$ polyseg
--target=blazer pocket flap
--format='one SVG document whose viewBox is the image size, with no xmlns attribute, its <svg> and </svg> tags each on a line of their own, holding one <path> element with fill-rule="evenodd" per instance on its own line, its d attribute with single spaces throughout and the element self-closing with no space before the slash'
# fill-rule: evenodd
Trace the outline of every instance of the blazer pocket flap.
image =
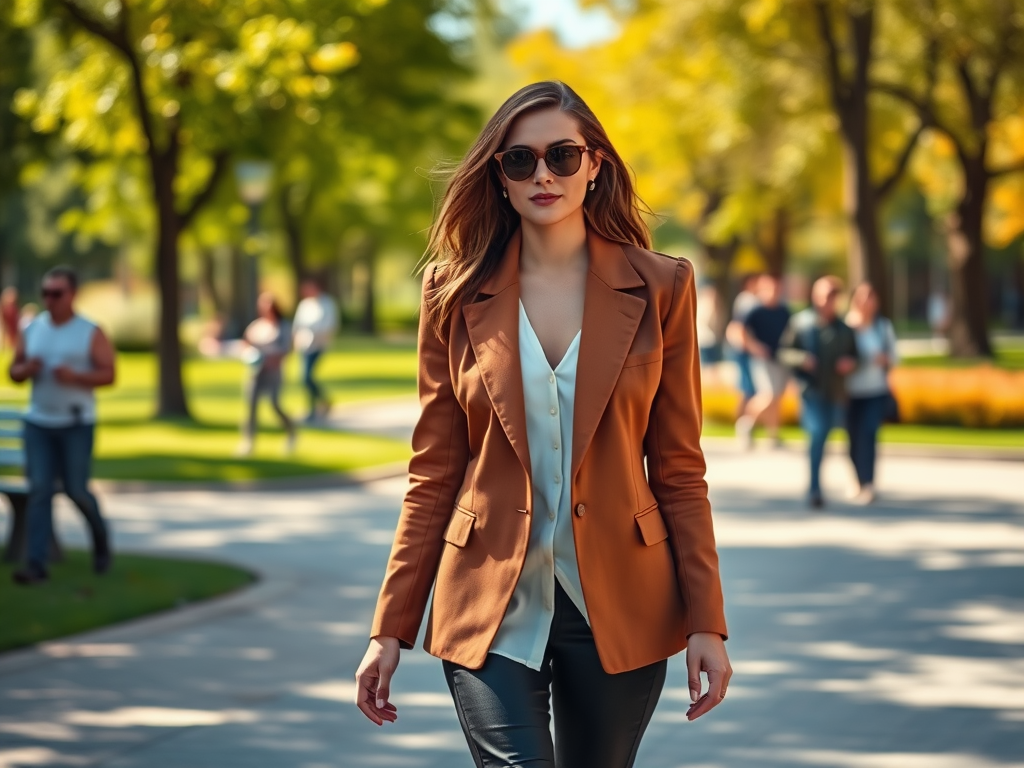
<svg viewBox="0 0 1024 768">
<path fill-rule="evenodd" d="M 446 542 L 458 547 L 465 547 L 468 542 L 470 534 L 476 519 L 476 515 L 469 511 L 456 506 L 452 517 L 444 533 L 443 538 Z"/>
<path fill-rule="evenodd" d="M 668 532 L 663 519 L 656 505 L 636 514 L 635 518 L 640 530 L 645 545 L 650 546 L 665 540 L 668 538 Z"/>
</svg>

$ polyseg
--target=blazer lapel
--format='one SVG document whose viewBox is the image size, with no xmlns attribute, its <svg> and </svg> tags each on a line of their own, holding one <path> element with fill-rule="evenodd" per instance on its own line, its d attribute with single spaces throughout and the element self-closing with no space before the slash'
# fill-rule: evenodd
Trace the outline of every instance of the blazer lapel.
<svg viewBox="0 0 1024 768">
<path fill-rule="evenodd" d="M 588 248 L 590 256 L 590 270 L 587 278 L 582 329 L 577 367 L 571 474 L 574 479 L 593 437 L 618 378 L 647 304 L 646 300 L 620 291 L 624 289 L 641 287 L 646 285 L 627 260 L 621 246 L 588 231 Z"/>
<path fill-rule="evenodd" d="M 481 288 L 481 294 L 491 294 L 487 298 L 465 305 L 462 310 L 482 381 L 498 418 L 512 446 L 528 474 L 531 470 L 527 436 L 525 407 L 519 347 L 519 260 L 521 237 L 518 229 L 510 240 L 498 269 Z"/>
</svg>

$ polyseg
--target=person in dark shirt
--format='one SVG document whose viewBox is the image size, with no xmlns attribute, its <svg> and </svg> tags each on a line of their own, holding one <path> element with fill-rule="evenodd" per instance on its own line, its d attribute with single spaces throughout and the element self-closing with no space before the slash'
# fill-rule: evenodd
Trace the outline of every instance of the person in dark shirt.
<svg viewBox="0 0 1024 768">
<path fill-rule="evenodd" d="M 773 275 L 766 274 L 761 276 L 757 284 L 757 294 L 760 304 L 747 315 L 744 325 L 744 336 L 746 349 L 751 358 L 751 372 L 756 391 L 755 396 L 750 400 L 736 423 L 736 434 L 744 447 L 752 447 L 753 430 L 759 419 L 767 428 L 770 436 L 776 446 L 780 443 L 778 431 L 780 404 L 789 379 L 788 369 L 775 358 L 780 339 L 790 319 L 790 310 L 781 300 L 781 280 Z"/>
<path fill-rule="evenodd" d="M 829 431 L 844 421 L 847 397 L 845 379 L 857 367 L 857 347 L 854 333 L 836 314 L 836 304 L 841 291 L 841 281 L 832 275 L 816 280 L 812 288 L 811 307 L 793 316 L 780 340 L 778 359 L 791 368 L 801 389 L 802 404 L 801 421 L 810 438 L 810 482 L 809 503 L 812 508 L 821 508 L 824 504 L 820 483 L 820 468 Z"/>
</svg>

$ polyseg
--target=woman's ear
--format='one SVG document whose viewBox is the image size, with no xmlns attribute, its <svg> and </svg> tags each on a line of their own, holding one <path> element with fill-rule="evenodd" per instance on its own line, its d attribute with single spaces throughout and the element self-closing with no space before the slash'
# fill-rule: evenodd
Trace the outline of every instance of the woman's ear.
<svg viewBox="0 0 1024 768">
<path fill-rule="evenodd" d="M 603 153 L 599 150 L 595 150 L 591 153 L 592 159 L 592 166 L 590 179 L 592 180 L 596 179 L 603 161 Z"/>
</svg>

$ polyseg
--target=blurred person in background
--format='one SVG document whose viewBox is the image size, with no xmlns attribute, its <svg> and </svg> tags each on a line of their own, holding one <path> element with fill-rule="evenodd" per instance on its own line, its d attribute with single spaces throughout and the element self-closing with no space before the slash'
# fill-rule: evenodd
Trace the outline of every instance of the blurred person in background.
<svg viewBox="0 0 1024 768">
<path fill-rule="evenodd" d="M 751 358 L 751 371 L 757 394 L 748 404 L 743 415 L 736 421 L 736 434 L 744 448 L 750 448 L 753 444 L 753 430 L 759 419 L 764 424 L 774 445 L 779 446 L 780 405 L 789 379 L 789 369 L 777 359 L 778 344 L 791 316 L 788 306 L 781 301 L 782 283 L 776 275 L 764 274 L 758 280 L 756 290 L 759 305 L 748 314 L 744 326 L 746 346 Z"/>
<path fill-rule="evenodd" d="M 17 344 L 20 333 L 19 321 L 20 317 L 19 294 L 17 288 L 11 286 L 4 289 L 0 295 L 0 326 L 2 326 L 3 349 L 15 349 Z"/>
<path fill-rule="evenodd" d="M 696 330 L 701 366 L 702 380 L 706 383 L 718 383 L 718 364 L 722 358 L 722 346 L 718 332 L 718 291 L 712 283 L 706 283 L 698 290 L 696 314 Z"/>
<path fill-rule="evenodd" d="M 700 717 L 723 700 L 731 673 L 724 645 L 725 619 L 700 438 L 699 360 L 695 326 L 696 292 L 691 264 L 649 251 L 650 237 L 628 170 L 593 113 L 567 85 L 547 81 L 522 88 L 499 108 L 454 173 L 433 226 L 423 284 L 418 373 L 422 412 L 414 432 L 409 484 L 371 629 L 369 646 L 357 673 L 356 704 L 377 726 L 397 719 L 390 688 L 402 648 L 412 648 L 433 586 L 425 647 L 439 658 L 476 766 L 623 768 L 630 767 L 663 688 L 668 658 L 686 647 L 691 703 L 687 719 Z M 701 672 L 707 673 L 710 689 L 701 696 Z"/>
<path fill-rule="evenodd" d="M 865 282 L 858 286 L 851 297 L 851 309 L 846 316 L 846 323 L 855 333 L 859 364 L 846 380 L 849 401 L 847 413 L 847 426 L 850 456 L 855 470 L 858 485 L 850 495 L 857 503 L 870 504 L 875 500 L 874 481 L 878 432 L 893 401 L 888 382 L 888 372 L 897 363 L 896 336 L 892 322 L 879 314 L 879 304 L 877 295 L 871 284 Z"/>
<path fill-rule="evenodd" d="M 238 450 L 239 455 L 248 455 L 252 453 L 257 429 L 259 401 L 264 397 L 268 398 L 286 433 L 285 451 L 290 454 L 294 449 L 296 434 L 295 425 L 281 407 L 280 396 L 282 385 L 282 364 L 291 349 L 291 334 L 289 324 L 284 317 L 272 293 L 266 292 L 260 295 L 257 302 L 258 317 L 245 328 L 243 337 L 246 347 L 242 354 L 243 360 L 250 365 L 251 370 L 246 387 L 247 417 L 243 426 L 243 439 Z"/>
<path fill-rule="evenodd" d="M 321 355 L 330 345 L 338 326 L 338 312 L 334 300 L 323 291 L 318 283 L 311 279 L 304 279 L 300 289 L 302 297 L 296 310 L 293 321 L 293 336 L 295 348 L 302 356 L 302 379 L 309 396 L 309 411 L 305 421 L 310 422 L 329 414 L 330 402 L 322 387 L 315 379 L 315 367 Z"/>
<path fill-rule="evenodd" d="M 101 329 L 73 311 L 78 282 L 76 273 L 68 267 L 56 267 L 47 272 L 42 281 L 42 299 L 46 309 L 22 332 L 9 373 L 14 382 L 32 381 L 29 410 L 25 413 L 24 441 L 28 487 L 27 514 L 27 562 L 12 574 L 15 582 L 26 586 L 48 580 L 48 557 L 53 523 L 52 502 L 57 479 L 61 479 L 63 490 L 85 517 L 92 539 L 94 572 L 101 575 L 110 569 L 112 557 L 109 533 L 96 498 L 89 489 L 96 417 L 95 388 L 112 384 L 115 379 L 115 350 Z"/>
<path fill-rule="evenodd" d="M 741 397 L 736 419 L 744 414 L 749 403 L 756 393 L 756 389 L 752 375 L 750 354 L 747 348 L 746 329 L 745 324 L 748 316 L 760 303 L 756 290 L 759 274 L 749 274 L 743 278 L 741 291 L 736 296 L 733 303 L 731 319 L 726 328 L 726 337 L 738 370 L 738 381 Z"/>
<path fill-rule="evenodd" d="M 838 277 L 826 276 L 817 280 L 812 286 L 810 307 L 793 316 L 781 337 L 778 359 L 791 368 L 801 389 L 801 422 L 809 437 L 810 481 L 808 504 L 815 509 L 823 508 L 824 502 L 820 481 L 820 470 L 827 439 L 832 429 L 845 423 L 845 409 L 847 398 L 845 379 L 857 366 L 857 348 L 854 333 L 838 316 L 836 306 L 843 286 Z"/>
</svg>

